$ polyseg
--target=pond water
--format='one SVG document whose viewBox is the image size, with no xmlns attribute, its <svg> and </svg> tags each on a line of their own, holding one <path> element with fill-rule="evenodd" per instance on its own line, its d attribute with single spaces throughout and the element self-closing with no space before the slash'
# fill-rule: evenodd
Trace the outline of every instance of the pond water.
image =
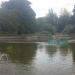
<svg viewBox="0 0 75 75">
<path fill-rule="evenodd" d="M 33 43 L 19 44 L 0 44 L 0 75 L 75 75 L 75 44 L 73 44 L 66 46 L 61 47 L 59 46 L 53 46 L 46 44 L 48 43 L 43 42 L 39 43 L 41 42 L 37 43 Z"/>
</svg>

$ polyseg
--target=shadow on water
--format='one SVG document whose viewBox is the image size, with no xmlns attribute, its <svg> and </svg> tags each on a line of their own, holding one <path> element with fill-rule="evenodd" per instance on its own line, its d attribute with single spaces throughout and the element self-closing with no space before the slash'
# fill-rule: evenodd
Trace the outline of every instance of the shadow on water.
<svg viewBox="0 0 75 75">
<path fill-rule="evenodd" d="M 72 52 L 73 62 L 75 62 L 75 44 L 74 43 L 70 45 L 71 47 Z"/>
<path fill-rule="evenodd" d="M 36 53 L 36 48 L 37 48 L 36 44 L 32 43 L 33 44 L 27 44 L 29 43 L 25 44 L 0 44 L 0 52 L 3 54 L 4 53 L 8 54 L 10 60 L 14 63 L 18 63 L 27 64 L 31 63 L 34 58 L 34 57 Z"/>
</svg>

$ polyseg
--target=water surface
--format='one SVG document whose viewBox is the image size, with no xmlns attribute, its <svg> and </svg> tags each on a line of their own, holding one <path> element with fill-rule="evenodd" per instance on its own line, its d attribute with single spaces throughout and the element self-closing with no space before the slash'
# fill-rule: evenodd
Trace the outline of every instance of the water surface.
<svg viewBox="0 0 75 75">
<path fill-rule="evenodd" d="M 66 46 L 62 47 L 58 46 L 51 46 L 46 43 L 42 42 L 40 43 L 34 43 L 18 44 L 0 44 L 0 75 L 75 75 L 75 44 L 73 44 Z"/>
</svg>

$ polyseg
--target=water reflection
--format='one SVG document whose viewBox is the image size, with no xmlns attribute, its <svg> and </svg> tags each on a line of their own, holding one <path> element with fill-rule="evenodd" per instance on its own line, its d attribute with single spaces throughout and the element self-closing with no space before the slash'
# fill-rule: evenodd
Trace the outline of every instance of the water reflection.
<svg viewBox="0 0 75 75">
<path fill-rule="evenodd" d="M 31 62 L 33 59 L 36 53 L 36 47 L 37 49 L 36 44 L 0 44 L 0 50 L 2 54 L 1 56 L 3 57 L 6 55 L 3 56 L 4 52 L 5 53 L 9 55 L 9 59 L 13 60 L 12 61 L 12 62 L 17 63 L 27 64 L 31 63 Z"/>
<path fill-rule="evenodd" d="M 50 57 L 56 56 L 55 55 L 57 51 L 57 47 L 55 46 L 49 46 L 49 44 L 46 48 L 46 51 Z"/>
<path fill-rule="evenodd" d="M 46 51 L 50 57 L 54 57 L 55 56 L 57 52 L 61 55 L 59 56 L 65 56 L 63 57 L 69 56 L 67 55 L 71 53 L 71 50 L 69 46 L 65 47 L 55 46 L 48 46 L 50 45 L 46 46 Z"/>
<path fill-rule="evenodd" d="M 70 55 L 71 51 L 69 46 L 67 47 L 60 47 L 59 50 L 61 56 L 68 56 L 69 53 Z"/>
<path fill-rule="evenodd" d="M 71 46 L 70 44 L 72 52 L 73 62 L 75 62 L 75 44 L 71 44 Z"/>
<path fill-rule="evenodd" d="M 40 43 L 36 43 L 38 44 L 34 43 L 18 44 L 0 44 L 0 58 L 1 56 L 0 65 L 0 74 L 3 75 L 75 75 L 74 71 L 75 71 L 74 69 L 75 67 L 73 63 L 75 60 L 75 48 L 73 43 L 73 45 L 60 47 L 61 46 L 52 46 L 46 43 L 42 43 L 44 42 Z M 10 61 L 8 62 L 3 63 L 3 62 L 1 64 L 1 60 L 2 61 Z"/>
</svg>

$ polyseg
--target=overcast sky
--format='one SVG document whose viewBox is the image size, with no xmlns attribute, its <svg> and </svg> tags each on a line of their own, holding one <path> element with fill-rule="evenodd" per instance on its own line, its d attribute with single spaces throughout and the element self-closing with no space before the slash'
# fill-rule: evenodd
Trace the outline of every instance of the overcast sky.
<svg viewBox="0 0 75 75">
<path fill-rule="evenodd" d="M 32 3 L 32 7 L 36 13 L 36 17 L 40 17 L 44 16 L 48 13 L 48 9 L 53 8 L 54 11 L 59 14 L 61 8 L 64 8 L 69 9 L 67 10 L 71 12 L 75 3 L 75 0 L 28 0 Z M 0 4 L 1 2 L 2 1 L 7 1 L 5 0 L 0 0 Z"/>
</svg>

